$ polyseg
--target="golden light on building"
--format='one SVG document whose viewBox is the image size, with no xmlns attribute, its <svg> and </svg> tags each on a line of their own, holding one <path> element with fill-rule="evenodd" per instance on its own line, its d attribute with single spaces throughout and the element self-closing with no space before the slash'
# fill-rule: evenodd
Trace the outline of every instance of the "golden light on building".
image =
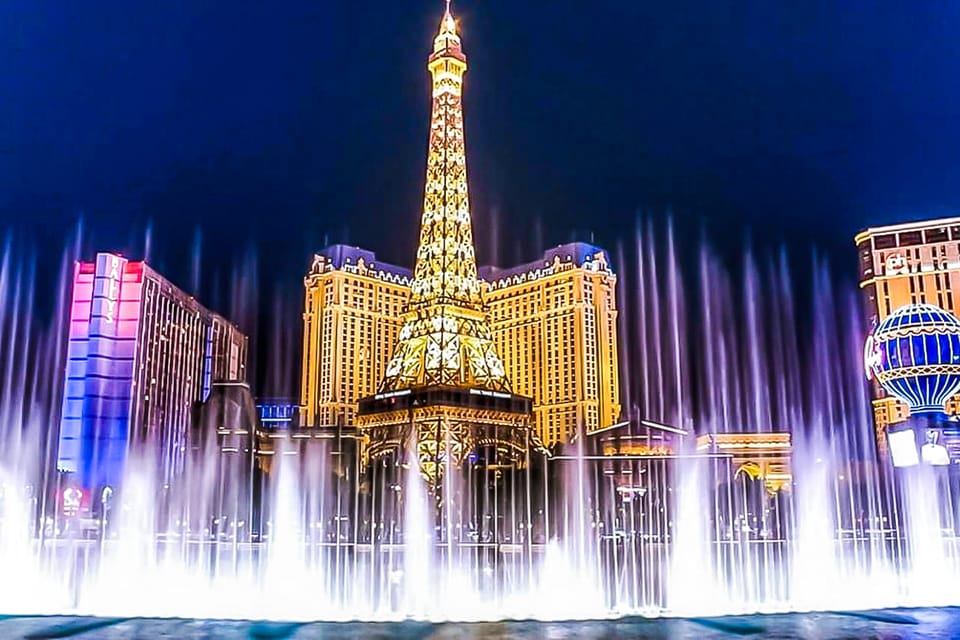
<svg viewBox="0 0 960 640">
<path fill-rule="evenodd" d="M 734 477 L 744 476 L 757 481 L 762 481 L 768 492 L 773 493 L 789 489 L 792 483 L 791 446 L 791 434 L 784 432 L 759 433 L 721 433 L 700 435 L 696 441 L 696 453 L 720 454 L 730 456 Z"/>
<path fill-rule="evenodd" d="M 589 434 L 617 423 L 621 414 L 619 376 L 616 292 L 616 277 L 610 267 L 606 251 L 586 243 L 573 243 L 548 250 L 538 262 L 507 270 L 483 269 L 483 276 L 489 282 L 485 297 L 489 306 L 495 345 L 503 356 L 509 378 L 516 392 L 534 398 L 534 420 L 540 439 L 548 446 L 567 441 L 581 428 Z"/>
<path fill-rule="evenodd" d="M 412 421 L 413 402 L 431 427 L 419 428 L 422 464 L 431 465 L 438 454 L 436 433 L 453 434 L 445 440 L 456 459 L 475 448 L 471 438 L 513 455 L 527 444 L 516 439 L 532 421 L 535 439 L 549 445 L 566 441 L 581 428 L 589 433 L 616 423 L 620 415 L 617 333 L 616 279 L 605 250 L 583 242 L 554 247 L 534 262 L 507 269 L 477 267 L 473 241 L 463 131 L 462 88 L 467 65 L 454 19 L 449 11 L 444 16 L 427 65 L 432 77 L 432 116 L 420 237 L 413 271 L 378 261 L 372 251 L 337 245 L 319 252 L 305 281 L 304 342 L 301 397 L 304 425 L 358 424 L 368 439 L 367 455 L 383 455 L 402 446 Z M 460 400 L 487 403 L 488 408 L 458 418 L 447 409 L 427 415 L 414 391 L 430 388 L 460 389 Z M 357 415 L 361 400 L 366 399 L 364 412 L 377 405 L 377 414 Z M 515 403 L 528 405 L 521 420 Z M 437 429 L 446 420 L 452 428 Z"/>
<path fill-rule="evenodd" d="M 916 303 L 925 303 L 935 305 L 956 315 L 960 313 L 960 302 L 954 294 L 960 284 L 960 218 L 946 218 L 865 229 L 855 237 L 859 260 L 860 282 L 869 329 L 903 306 Z M 902 401 L 885 393 L 879 384 L 872 384 L 874 423 L 878 447 L 882 454 L 887 452 L 886 427 L 904 421 L 909 417 L 909 409 Z M 947 403 L 947 413 L 956 415 L 960 406 L 956 397 Z"/>
<path fill-rule="evenodd" d="M 548 446 L 569 440 L 581 424 L 588 434 L 616 423 L 620 415 L 616 289 L 617 279 L 602 248 L 584 243 L 573 243 L 548 250 L 539 260 L 508 269 L 480 268 L 482 290 L 494 344 L 515 393 L 533 398 L 533 423 L 540 440 Z M 411 270 L 378 261 L 374 252 L 335 244 L 318 254 L 305 280 L 304 342 L 301 397 L 303 424 L 310 425 L 354 424 L 357 400 L 377 393 L 403 324 L 402 310 L 410 296 Z"/>
<path fill-rule="evenodd" d="M 494 347 L 481 292 L 473 243 L 467 181 L 462 106 L 462 84 L 467 65 L 448 5 L 428 65 L 433 81 L 433 103 L 424 201 L 419 242 L 410 299 L 405 311 L 397 345 L 378 390 L 383 393 L 426 386 L 469 386 L 504 392 L 510 391 L 503 364 Z"/>
<path fill-rule="evenodd" d="M 533 443 L 530 422 L 532 400 L 512 393 L 501 358 L 496 351 L 481 290 L 474 249 L 468 191 L 463 120 L 462 89 L 467 63 L 448 3 L 427 65 L 432 77 L 432 112 L 423 210 L 410 298 L 402 315 L 403 324 L 377 393 L 359 401 L 357 424 L 367 441 L 366 453 L 371 459 L 415 446 L 420 472 L 430 481 L 435 481 L 445 467 L 462 465 L 468 454 L 484 451 L 487 462 L 523 463 Z"/>
<path fill-rule="evenodd" d="M 409 298 L 412 275 L 408 269 L 378 263 L 372 252 L 336 244 L 315 257 L 311 268 L 305 279 L 305 299 L 303 351 L 301 375 L 301 423 L 309 426 L 354 424 L 358 400 L 376 393 L 403 325 L 401 313 Z"/>
</svg>

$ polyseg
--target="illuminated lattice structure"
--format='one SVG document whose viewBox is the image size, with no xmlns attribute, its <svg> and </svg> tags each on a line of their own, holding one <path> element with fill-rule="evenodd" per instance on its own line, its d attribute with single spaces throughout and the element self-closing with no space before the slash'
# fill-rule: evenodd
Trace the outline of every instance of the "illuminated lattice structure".
<svg viewBox="0 0 960 640">
<path fill-rule="evenodd" d="M 540 441 L 548 447 L 568 441 L 580 428 L 588 434 L 620 421 L 616 288 L 617 278 L 605 249 L 585 243 L 572 243 L 551 248 L 536 260 L 506 268 L 482 266 L 478 269 L 495 350 L 502 360 L 513 393 L 533 399 L 532 425 Z M 305 294 L 300 425 L 355 425 L 358 400 L 377 394 L 404 324 L 403 313 L 411 297 L 412 270 L 378 260 L 373 251 L 336 244 L 320 250 L 304 280 Z"/>
<path fill-rule="evenodd" d="M 377 394 L 359 402 L 357 423 L 369 438 L 368 456 L 375 457 L 392 453 L 415 439 L 421 472 L 433 482 L 445 464 L 461 465 L 468 453 L 485 450 L 485 456 L 519 462 L 531 444 L 530 419 L 531 399 L 512 394 L 503 363 L 495 348 L 482 296 L 473 243 L 467 181 L 462 102 L 463 78 L 467 67 L 455 21 L 447 6 L 427 65 L 432 77 L 432 114 L 424 202 L 419 243 L 409 301 L 402 318 L 403 325 Z"/>
<path fill-rule="evenodd" d="M 908 404 L 911 414 L 944 413 L 946 402 L 960 391 L 960 320 L 951 313 L 931 304 L 912 304 L 900 308 L 879 324 L 867 340 L 865 350 L 865 364 L 868 374 L 872 374 L 885 389 Z"/>
<path fill-rule="evenodd" d="M 550 248 L 528 264 L 475 267 L 463 151 L 462 112 L 459 101 L 464 65 L 455 24 L 444 18 L 436 48 L 450 56 L 434 53 L 429 64 L 437 82 L 420 251 L 417 255 L 416 291 L 414 270 L 380 261 L 372 251 L 340 244 L 319 250 L 305 279 L 300 413 L 301 425 L 355 425 L 358 419 L 358 400 L 428 384 L 472 385 L 492 392 L 513 394 L 532 398 L 532 425 L 539 440 L 550 447 L 569 441 L 580 429 L 589 434 L 619 422 L 621 412 L 618 358 L 617 278 L 607 250 L 581 241 Z M 441 219 L 451 215 L 445 237 Z"/>
<path fill-rule="evenodd" d="M 433 104 L 424 202 L 419 243 L 409 304 L 396 348 L 381 383 L 381 393 L 429 385 L 470 385 L 503 392 L 510 391 L 503 364 L 494 347 L 482 300 L 473 243 L 466 171 L 462 102 L 463 76 L 467 67 L 454 20 L 448 8 L 427 65 L 433 77 Z"/>
</svg>

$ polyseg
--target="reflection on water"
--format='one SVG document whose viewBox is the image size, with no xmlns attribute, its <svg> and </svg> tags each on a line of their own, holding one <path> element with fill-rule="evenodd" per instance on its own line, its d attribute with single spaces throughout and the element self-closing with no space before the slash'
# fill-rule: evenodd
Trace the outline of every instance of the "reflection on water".
<svg viewBox="0 0 960 640">
<path fill-rule="evenodd" d="M 105 640 L 138 637 L 163 638 L 201 638 L 220 640 L 255 638 L 281 640 L 287 638 L 299 640 L 323 639 L 328 640 L 369 638 L 434 639 L 458 638 L 481 640 L 535 638 L 593 640 L 629 639 L 642 640 L 718 640 L 736 637 L 775 638 L 779 640 L 869 638 L 913 638 L 917 640 L 951 638 L 960 636 L 960 611 L 954 608 L 937 609 L 885 610 L 846 614 L 819 613 L 687 619 L 648 619 L 627 617 L 615 620 L 575 622 L 508 621 L 481 623 L 446 623 L 434 624 L 414 622 L 376 623 L 367 622 L 325 623 L 261 623 L 193 620 L 30 618 L 0 620 L 0 633 L 7 637 L 95 637 Z"/>
</svg>

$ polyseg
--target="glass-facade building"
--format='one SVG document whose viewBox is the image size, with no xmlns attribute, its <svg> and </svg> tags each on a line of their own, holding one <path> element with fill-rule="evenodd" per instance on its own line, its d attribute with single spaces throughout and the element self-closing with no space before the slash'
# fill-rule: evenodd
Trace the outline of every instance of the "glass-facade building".
<svg viewBox="0 0 960 640">
<path fill-rule="evenodd" d="M 94 261 L 75 264 L 56 470 L 67 475 L 71 483 L 88 490 L 120 485 L 131 453 L 138 454 L 138 463 L 153 465 L 163 482 L 169 482 L 183 467 L 193 406 L 206 398 L 214 381 L 246 378 L 247 338 L 232 323 L 202 307 L 194 298 L 177 288 L 145 263 L 130 261 L 115 254 L 99 253 Z"/>
</svg>

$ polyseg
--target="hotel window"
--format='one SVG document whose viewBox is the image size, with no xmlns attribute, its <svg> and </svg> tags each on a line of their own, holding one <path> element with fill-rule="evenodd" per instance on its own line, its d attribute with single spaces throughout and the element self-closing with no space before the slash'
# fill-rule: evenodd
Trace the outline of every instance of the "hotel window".
<svg viewBox="0 0 960 640">
<path fill-rule="evenodd" d="M 923 243 L 922 231 L 912 231 L 910 232 L 904 232 L 899 234 L 899 246 L 915 246 Z"/>
<path fill-rule="evenodd" d="M 883 249 L 892 248 L 897 246 L 897 239 L 895 234 L 888 234 L 874 237 L 874 249 Z"/>
</svg>

